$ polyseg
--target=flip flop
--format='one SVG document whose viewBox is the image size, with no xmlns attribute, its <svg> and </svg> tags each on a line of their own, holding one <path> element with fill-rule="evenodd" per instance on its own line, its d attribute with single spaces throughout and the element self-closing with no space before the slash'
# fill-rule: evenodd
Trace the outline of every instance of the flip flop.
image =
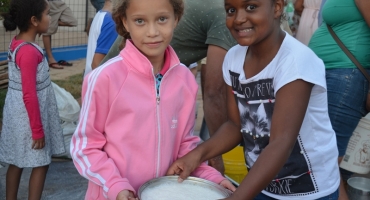
<svg viewBox="0 0 370 200">
<path fill-rule="evenodd" d="M 57 63 L 50 63 L 49 66 L 50 68 L 59 69 L 63 69 L 64 67 Z"/>
<path fill-rule="evenodd" d="M 60 60 L 59 62 L 58 60 L 58 64 L 64 66 L 73 66 L 73 64 L 68 62 L 64 60 Z"/>
</svg>

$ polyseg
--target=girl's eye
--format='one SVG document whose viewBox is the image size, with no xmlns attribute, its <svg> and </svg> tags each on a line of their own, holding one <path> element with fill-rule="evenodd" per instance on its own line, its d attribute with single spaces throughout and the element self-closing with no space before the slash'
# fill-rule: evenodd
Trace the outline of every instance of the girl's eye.
<svg viewBox="0 0 370 200">
<path fill-rule="evenodd" d="M 163 22 L 162 23 L 167 21 L 167 17 L 160 17 L 159 20 L 159 22 Z"/>
<path fill-rule="evenodd" d="M 143 19 L 136 19 L 135 22 L 136 24 L 141 25 L 145 22 L 144 21 Z"/>
<path fill-rule="evenodd" d="M 230 8 L 226 10 L 227 14 L 230 14 L 235 13 L 235 8 Z"/>
<path fill-rule="evenodd" d="M 248 5 L 246 8 L 246 10 L 252 11 L 252 10 L 256 9 L 256 6 L 254 5 Z"/>
</svg>

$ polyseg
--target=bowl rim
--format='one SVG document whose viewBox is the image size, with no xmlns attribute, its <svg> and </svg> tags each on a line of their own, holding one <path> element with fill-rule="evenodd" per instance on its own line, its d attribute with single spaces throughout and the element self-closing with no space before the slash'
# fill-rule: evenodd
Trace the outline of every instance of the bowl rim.
<svg viewBox="0 0 370 200">
<path fill-rule="evenodd" d="M 357 188 L 354 186 L 353 187 L 353 182 L 357 181 L 360 182 L 369 183 L 370 181 L 370 179 L 365 177 L 352 177 L 347 180 L 348 187 L 347 190 L 353 193 L 357 194 L 366 195 L 370 195 L 370 189 L 366 190 L 364 190 Z"/>
<path fill-rule="evenodd" d="M 208 180 L 192 176 L 189 176 L 188 178 L 183 181 L 199 182 L 204 183 L 206 184 L 214 187 L 227 195 L 226 197 L 228 197 L 232 195 L 232 191 L 229 190 L 220 185 Z M 170 175 L 172 176 L 164 176 L 152 179 L 146 182 L 140 186 L 137 194 L 139 198 L 140 199 L 141 199 L 141 195 L 144 190 L 145 189 L 151 184 L 157 182 L 161 180 L 169 180 L 178 182 L 177 181 L 179 176 L 175 175 Z"/>
</svg>

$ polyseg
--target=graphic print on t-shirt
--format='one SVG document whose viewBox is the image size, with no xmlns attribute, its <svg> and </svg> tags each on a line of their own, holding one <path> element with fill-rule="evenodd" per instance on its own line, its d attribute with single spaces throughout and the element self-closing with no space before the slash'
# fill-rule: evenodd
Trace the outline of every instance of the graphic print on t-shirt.
<svg viewBox="0 0 370 200">
<path fill-rule="evenodd" d="M 245 158 L 248 169 L 252 167 L 263 150 L 269 143 L 271 122 L 275 100 L 273 84 L 273 79 L 260 79 L 254 82 L 245 83 L 240 83 L 239 78 L 240 74 L 230 71 L 229 71 L 233 90 L 240 114 L 241 126 L 241 130 L 243 137 Z M 301 141 L 299 136 L 291 154 L 288 160 L 277 176 L 274 179 L 265 190 L 266 191 L 277 195 L 302 196 L 318 192 L 317 190 L 317 186 L 311 173 L 311 167 L 308 160 L 306 160 L 304 151 L 299 144 Z"/>
</svg>

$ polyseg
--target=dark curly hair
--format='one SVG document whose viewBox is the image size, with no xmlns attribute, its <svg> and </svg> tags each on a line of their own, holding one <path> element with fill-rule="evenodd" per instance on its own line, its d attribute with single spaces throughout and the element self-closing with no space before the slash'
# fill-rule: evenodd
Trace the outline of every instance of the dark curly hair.
<svg viewBox="0 0 370 200">
<path fill-rule="evenodd" d="M 114 22 L 115 20 L 117 33 L 123 37 L 122 44 L 121 42 L 120 49 L 122 49 L 125 45 L 126 39 L 130 39 L 131 38 L 129 33 L 125 28 L 122 23 L 122 18 L 126 18 L 126 11 L 129 6 L 130 2 L 130 0 L 119 0 L 115 6 L 114 7 L 112 14 L 112 15 Z M 184 4 L 183 0 L 169 0 L 169 1 L 172 6 L 174 10 L 175 17 L 176 17 L 178 21 L 180 20 L 183 14 L 184 10 Z"/>
<path fill-rule="evenodd" d="M 20 31 L 20 32 L 24 32 L 28 30 L 30 22 L 31 17 L 34 16 L 39 20 L 43 19 L 42 18 L 42 14 L 46 8 L 47 4 L 46 0 L 11 0 L 9 10 L 9 12 L 2 15 L 4 19 L 3 24 L 6 30 L 7 31 L 11 31 L 16 30 L 17 26 Z"/>
</svg>

